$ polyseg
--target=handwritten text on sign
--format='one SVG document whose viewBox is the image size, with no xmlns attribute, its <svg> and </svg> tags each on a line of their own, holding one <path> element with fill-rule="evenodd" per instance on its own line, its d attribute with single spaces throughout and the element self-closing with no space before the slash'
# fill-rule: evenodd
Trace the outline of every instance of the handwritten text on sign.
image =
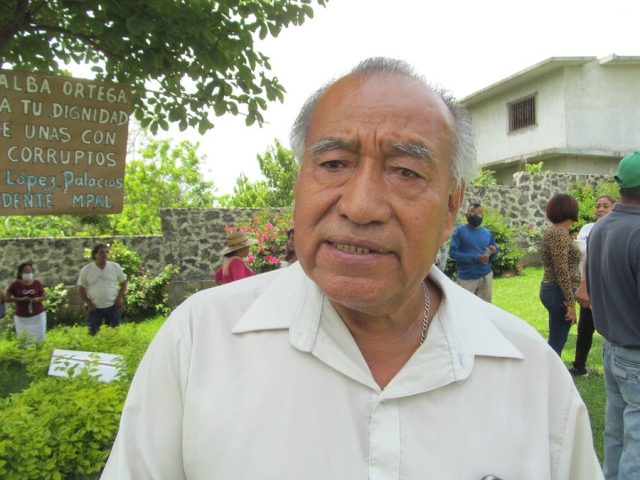
<svg viewBox="0 0 640 480">
<path fill-rule="evenodd" d="M 128 85 L 105 83 L 67 77 L 6 70 L 0 70 L 0 215 L 76 214 L 97 213 L 118 213 L 122 212 L 126 150 L 131 91 Z"/>
</svg>

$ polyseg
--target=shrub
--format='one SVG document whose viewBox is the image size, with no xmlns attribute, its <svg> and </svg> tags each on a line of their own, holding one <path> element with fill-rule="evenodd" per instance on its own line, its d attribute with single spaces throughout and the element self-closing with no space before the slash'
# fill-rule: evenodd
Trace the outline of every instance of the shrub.
<svg viewBox="0 0 640 480">
<path fill-rule="evenodd" d="M 86 373 L 74 378 L 47 378 L 18 393 L 0 401 L 0 422 L 3 440 L 0 451 L 0 477 L 7 479 L 23 480 L 40 479 L 61 479 L 67 474 L 73 473 L 88 474 L 99 472 L 104 466 L 117 432 L 119 417 L 128 388 L 128 382 L 101 382 Z"/>
<path fill-rule="evenodd" d="M 153 278 L 149 277 L 149 270 L 144 267 L 142 267 L 138 275 L 128 276 L 127 293 L 123 299 L 123 305 L 124 309 L 127 314 L 139 319 L 145 318 L 156 315 L 167 315 L 171 312 L 172 307 L 169 303 L 169 299 L 167 294 L 163 293 L 166 286 L 170 283 L 171 279 L 177 270 L 169 263 L 160 274 Z"/>
<path fill-rule="evenodd" d="M 497 179 L 496 181 L 495 176 L 495 172 L 491 170 L 485 168 L 479 165 L 478 170 L 478 174 L 470 183 L 470 185 L 481 186 L 487 186 L 498 185 Z"/>
<path fill-rule="evenodd" d="M 104 466 L 117 432 L 121 412 L 131 379 L 149 343 L 165 319 L 160 318 L 143 324 L 127 324 L 115 329 L 103 327 L 99 335 L 89 336 L 85 327 L 58 327 L 49 332 L 45 341 L 34 348 L 22 349 L 17 342 L 0 342 L 0 367 L 22 365 L 33 380 L 31 386 L 0 401 L 0 479 L 60 479 L 74 475 L 90 475 L 99 472 Z M 53 348 L 121 354 L 124 361 L 123 374 L 115 381 L 106 383 L 88 375 L 89 366 L 75 378 L 48 377 L 47 373 Z"/>
<path fill-rule="evenodd" d="M 61 310 L 68 308 L 69 304 L 68 297 L 68 290 L 62 282 L 52 287 L 45 287 L 46 298 L 43 302 L 43 305 L 47 314 L 47 321 L 50 325 L 58 323 Z"/>
<path fill-rule="evenodd" d="M 287 230 L 293 226 L 293 222 L 291 216 L 291 212 L 287 212 L 283 214 L 272 213 L 271 211 L 265 210 L 256 215 L 248 222 L 240 225 L 236 228 L 227 229 L 231 231 L 238 229 L 247 233 L 248 236 L 258 239 L 257 245 L 252 245 L 250 254 L 246 260 L 247 265 L 256 273 L 261 273 L 272 270 L 279 264 L 280 260 L 284 259 L 287 239 Z"/>
<path fill-rule="evenodd" d="M 537 162 L 539 163 L 531 164 L 526 163 L 525 170 L 528 172 L 542 172 L 542 167 L 543 169 L 544 162 Z M 547 172 L 549 172 L 548 169 Z"/>
</svg>

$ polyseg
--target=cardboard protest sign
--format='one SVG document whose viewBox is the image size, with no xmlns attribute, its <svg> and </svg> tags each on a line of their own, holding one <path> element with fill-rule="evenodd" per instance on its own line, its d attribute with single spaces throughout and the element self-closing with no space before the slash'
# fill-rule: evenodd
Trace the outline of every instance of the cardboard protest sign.
<svg viewBox="0 0 640 480">
<path fill-rule="evenodd" d="M 0 215 L 79 214 L 95 214 L 118 213 L 122 211 L 128 123 L 131 106 L 131 90 L 130 86 L 74 78 L 0 69 Z"/>
</svg>

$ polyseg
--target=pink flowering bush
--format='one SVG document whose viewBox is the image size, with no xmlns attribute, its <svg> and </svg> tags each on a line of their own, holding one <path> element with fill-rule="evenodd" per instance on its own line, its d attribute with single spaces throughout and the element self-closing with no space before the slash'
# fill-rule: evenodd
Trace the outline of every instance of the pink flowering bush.
<svg viewBox="0 0 640 480">
<path fill-rule="evenodd" d="M 246 259 L 247 265 L 256 273 L 261 273 L 275 269 L 280 261 L 284 259 L 287 239 L 287 232 L 289 228 L 293 227 L 293 223 L 290 211 L 282 214 L 264 210 L 253 216 L 247 223 L 241 224 L 236 228 L 228 228 L 229 231 L 238 230 L 246 233 L 249 238 L 254 238 L 258 240 L 258 244 L 252 245 L 250 254 Z"/>
</svg>

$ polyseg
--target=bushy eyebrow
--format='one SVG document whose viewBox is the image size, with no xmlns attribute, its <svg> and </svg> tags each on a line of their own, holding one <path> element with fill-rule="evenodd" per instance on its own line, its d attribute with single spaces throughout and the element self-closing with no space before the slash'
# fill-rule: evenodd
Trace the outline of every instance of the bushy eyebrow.
<svg viewBox="0 0 640 480">
<path fill-rule="evenodd" d="M 332 150 L 341 149 L 345 149 L 349 148 L 351 144 L 344 140 L 328 137 L 321 139 L 313 144 L 309 149 L 310 152 L 317 154 L 326 152 Z"/>
<path fill-rule="evenodd" d="M 393 143 L 389 146 L 391 150 L 397 153 L 420 159 L 426 163 L 429 162 L 437 162 L 436 158 L 428 147 L 428 146 L 422 143 L 414 142 L 407 143 Z"/>
</svg>

